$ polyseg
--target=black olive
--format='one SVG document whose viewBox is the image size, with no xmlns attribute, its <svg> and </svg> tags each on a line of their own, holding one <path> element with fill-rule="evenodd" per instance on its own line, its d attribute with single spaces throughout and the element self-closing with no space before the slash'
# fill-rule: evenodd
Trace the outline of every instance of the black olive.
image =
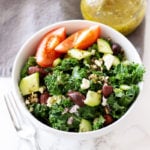
<svg viewBox="0 0 150 150">
<path fill-rule="evenodd" d="M 79 92 L 73 91 L 71 91 L 67 93 L 67 96 L 70 97 L 71 100 L 76 104 L 81 107 L 85 105 L 84 104 L 85 96 Z"/>
<path fill-rule="evenodd" d="M 112 50 L 114 55 L 119 55 L 117 54 L 121 53 L 121 46 L 119 44 L 115 43 L 113 43 L 112 46 Z"/>
</svg>

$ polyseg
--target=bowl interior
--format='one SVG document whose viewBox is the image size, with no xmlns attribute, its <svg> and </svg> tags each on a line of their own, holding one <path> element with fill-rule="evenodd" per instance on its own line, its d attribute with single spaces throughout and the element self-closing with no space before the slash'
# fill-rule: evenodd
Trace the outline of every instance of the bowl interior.
<svg viewBox="0 0 150 150">
<path fill-rule="evenodd" d="M 95 24 L 98 24 L 102 30 L 102 36 L 106 37 L 110 37 L 113 41 L 120 44 L 124 50 L 126 55 L 129 60 L 141 64 L 141 60 L 136 50 L 132 44 L 121 34 L 113 29 L 105 25 L 98 23 L 89 21 L 81 20 L 72 20 L 70 21 L 66 21 L 57 23 L 46 27 L 42 29 L 36 33 L 29 39 L 26 42 L 21 48 L 18 53 L 15 60 L 13 67 L 12 76 L 13 84 L 13 88 L 16 96 L 16 100 L 18 104 L 21 108 L 24 113 L 32 122 L 45 130 L 47 130 L 55 134 L 67 135 L 69 136 L 71 135 L 79 138 L 81 137 L 83 138 L 90 134 L 90 135 L 95 136 L 101 135 L 104 134 L 110 130 L 120 122 L 128 113 L 128 110 L 127 112 L 122 118 L 108 126 L 96 131 L 89 132 L 85 133 L 72 133 L 61 131 L 56 130 L 49 127 L 40 122 L 32 116 L 25 106 L 23 99 L 19 91 L 18 85 L 20 78 L 20 72 L 22 67 L 26 61 L 29 56 L 34 55 L 38 44 L 43 35 L 47 32 L 56 28 L 61 27 L 66 27 L 67 31 L 68 34 L 72 33 L 80 29 L 88 27 Z"/>
</svg>

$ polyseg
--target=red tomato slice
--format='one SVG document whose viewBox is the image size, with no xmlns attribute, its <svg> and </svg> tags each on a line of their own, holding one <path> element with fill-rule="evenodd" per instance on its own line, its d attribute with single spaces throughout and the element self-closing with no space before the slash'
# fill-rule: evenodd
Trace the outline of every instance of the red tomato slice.
<svg viewBox="0 0 150 150">
<path fill-rule="evenodd" d="M 101 32 L 100 27 L 99 25 L 96 25 L 92 26 L 88 28 L 81 31 L 76 40 L 74 43 L 74 48 L 82 49 L 86 49 L 87 48 L 97 41 L 97 40 L 100 36 Z"/>
<path fill-rule="evenodd" d="M 54 50 L 57 45 L 63 41 L 66 37 L 66 29 L 63 27 L 56 29 L 47 33 L 43 38 L 40 43 L 37 49 L 36 56 L 36 58 L 37 64 L 41 66 L 42 67 L 46 67 L 51 66 L 54 60 L 60 56 L 60 53 L 59 53 Z"/>
<path fill-rule="evenodd" d="M 55 51 L 62 53 L 67 53 L 68 50 L 72 48 L 73 48 L 74 45 L 73 45 L 75 38 L 76 40 L 77 33 L 75 33 L 71 35 L 63 41 L 57 46 L 56 45 Z"/>
<path fill-rule="evenodd" d="M 55 49 L 55 51 L 62 53 L 67 53 L 68 50 L 74 47 L 75 48 L 81 49 L 85 49 L 90 46 L 95 42 L 96 42 L 97 38 L 99 37 L 101 33 L 101 29 L 100 29 L 99 25 L 95 25 L 90 27 L 89 28 L 83 29 L 79 31 L 78 31 L 71 35 L 58 45 Z"/>
</svg>

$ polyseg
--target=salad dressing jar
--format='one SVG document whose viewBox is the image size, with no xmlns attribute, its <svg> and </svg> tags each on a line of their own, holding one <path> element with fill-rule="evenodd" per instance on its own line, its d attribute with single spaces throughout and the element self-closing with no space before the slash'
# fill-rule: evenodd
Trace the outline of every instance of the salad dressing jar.
<svg viewBox="0 0 150 150">
<path fill-rule="evenodd" d="M 126 35 L 130 33 L 136 29 L 139 26 L 143 19 L 145 15 L 146 7 L 146 0 L 81 0 L 80 7 L 81 5 L 81 11 L 84 19 L 100 22 L 108 25 L 112 27 L 125 35 Z"/>
</svg>

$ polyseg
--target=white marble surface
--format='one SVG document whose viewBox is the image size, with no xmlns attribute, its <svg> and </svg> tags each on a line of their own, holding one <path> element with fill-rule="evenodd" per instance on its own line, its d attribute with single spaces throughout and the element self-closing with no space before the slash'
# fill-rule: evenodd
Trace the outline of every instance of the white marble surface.
<svg viewBox="0 0 150 150">
<path fill-rule="evenodd" d="M 139 150 L 150 150 L 150 100 L 149 96 L 150 82 L 150 52 L 149 50 L 150 44 L 148 40 L 150 39 L 150 16 L 147 15 L 146 21 L 145 44 L 144 54 L 143 61 L 146 68 L 145 81 L 143 92 L 139 97 L 139 101 L 136 105 L 134 110 L 132 111 L 131 112 L 130 116 L 123 122 L 121 126 L 120 126 L 114 131 L 102 138 L 96 139 L 93 143 L 92 139 L 91 141 L 86 141 L 78 142 L 71 139 L 66 140 L 64 139 L 56 139 L 52 136 L 51 135 L 51 139 L 46 139 L 46 137 L 45 133 L 41 133 L 41 135 L 39 138 L 40 144 L 42 148 L 42 150 L 134 150 L 132 149 Z M 17 136 L 11 122 L 7 111 L 5 105 L 2 100 L 2 93 L 7 90 L 11 88 L 11 82 L 10 78 L 0 78 L 0 149 L 3 150 L 25 150 L 32 149 L 28 143 L 24 141 L 20 141 Z M 46 147 L 44 142 L 49 142 L 50 147 Z M 148 6 L 148 11 L 150 10 L 150 6 Z M 42 137 L 44 136 L 45 138 Z"/>
</svg>

